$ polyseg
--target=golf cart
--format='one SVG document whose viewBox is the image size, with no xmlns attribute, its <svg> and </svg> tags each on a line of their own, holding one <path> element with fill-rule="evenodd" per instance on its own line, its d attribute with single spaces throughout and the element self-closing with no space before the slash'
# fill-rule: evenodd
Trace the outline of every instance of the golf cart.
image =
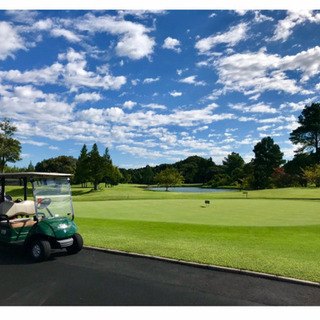
<svg viewBox="0 0 320 320">
<path fill-rule="evenodd" d="M 35 261 L 42 261 L 48 259 L 51 253 L 51 249 L 65 249 L 70 253 L 77 253 L 82 249 L 83 243 L 81 235 L 75 232 L 78 229 L 74 221 L 74 214 L 71 195 L 70 182 L 71 174 L 56 173 L 22 172 L 20 173 L 0 173 L 0 243 L 7 244 L 23 244 L 28 252 Z M 5 193 L 5 188 L 10 185 L 23 186 L 23 198 L 12 199 L 10 195 Z M 28 193 L 27 186 L 31 181 L 33 196 L 33 200 L 27 200 Z M 11 188 L 13 195 L 17 190 Z"/>
</svg>

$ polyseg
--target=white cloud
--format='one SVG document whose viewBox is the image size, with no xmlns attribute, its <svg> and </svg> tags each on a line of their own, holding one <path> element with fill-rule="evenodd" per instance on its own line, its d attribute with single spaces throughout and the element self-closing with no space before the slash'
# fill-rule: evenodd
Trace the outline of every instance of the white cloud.
<svg viewBox="0 0 320 320">
<path fill-rule="evenodd" d="M 128 109 L 130 110 L 135 106 L 137 105 L 137 102 L 134 102 L 130 100 L 128 101 L 126 101 L 123 105 L 123 107 Z"/>
<path fill-rule="evenodd" d="M 115 48 L 117 55 L 123 57 L 129 57 L 130 59 L 137 60 L 148 57 L 153 53 L 153 49 L 156 43 L 153 38 L 149 37 L 147 34 L 153 30 L 141 24 L 128 21 L 111 16 L 105 15 L 97 17 L 90 13 L 85 15 L 82 19 L 77 20 L 75 24 L 78 30 L 93 32 L 107 32 L 120 37 Z"/>
<path fill-rule="evenodd" d="M 91 71 L 86 70 L 87 63 L 85 59 L 84 54 L 76 52 L 71 48 L 66 54 L 60 54 L 59 57 L 60 60 L 67 60 L 68 62 L 65 67 L 63 73 L 65 84 L 73 88 L 81 87 L 102 88 L 106 90 L 116 90 L 120 89 L 122 85 L 126 84 L 126 78 L 123 76 L 113 76 L 108 73 L 106 74 L 97 74 Z"/>
<path fill-rule="evenodd" d="M 73 42 L 77 42 L 81 41 L 81 38 L 70 31 L 65 29 L 56 28 L 51 31 L 52 36 L 57 37 L 61 37 L 59 36 L 65 37 L 68 41 Z"/>
<path fill-rule="evenodd" d="M 138 79 L 133 79 L 132 81 L 131 79 L 131 84 L 134 86 L 139 85 L 137 84 L 141 81 Z"/>
<path fill-rule="evenodd" d="M 177 73 L 179 76 L 183 73 L 189 70 L 189 68 L 184 68 L 186 69 L 177 69 Z"/>
<path fill-rule="evenodd" d="M 196 86 L 204 86 L 207 84 L 203 81 L 196 81 L 197 76 L 193 75 L 194 76 L 190 76 L 183 79 L 179 80 L 179 82 L 184 83 L 190 84 L 194 84 Z"/>
<path fill-rule="evenodd" d="M 197 50 L 198 48 L 199 54 L 211 55 L 210 50 L 218 44 L 224 43 L 228 45 L 229 46 L 234 46 L 239 42 L 246 39 L 247 38 L 247 34 L 248 26 L 246 23 L 240 23 L 239 25 L 231 27 L 227 32 L 218 34 L 219 35 L 212 35 L 206 38 L 204 38 L 196 42 L 195 47 Z"/>
<path fill-rule="evenodd" d="M 1 22 L 0 23 L 0 60 L 4 60 L 9 56 L 13 58 L 14 56 L 13 52 L 14 52 L 21 49 L 26 50 L 23 39 L 22 39 L 14 28 L 8 23 L 3 21 Z"/>
<path fill-rule="evenodd" d="M 35 85 L 39 85 L 52 84 L 57 83 L 58 78 L 63 72 L 63 65 L 59 63 L 54 63 L 52 66 L 46 67 L 42 69 L 38 69 L 22 72 L 18 70 L 0 71 L 0 79 L 4 79 L 8 81 L 12 81 L 16 83 L 31 83 Z"/>
<path fill-rule="evenodd" d="M 42 146 L 44 146 L 48 144 L 44 142 L 42 142 L 31 140 L 25 140 L 22 138 L 24 137 L 20 138 L 19 139 L 22 144 L 29 144 L 41 147 Z"/>
<path fill-rule="evenodd" d="M 153 103 L 149 103 L 151 104 L 142 104 L 141 106 L 144 108 L 156 109 L 160 109 L 164 110 L 168 108 L 166 106 Z"/>
<path fill-rule="evenodd" d="M 129 127 L 137 127 L 141 129 L 174 125 L 182 127 L 205 125 L 218 121 L 225 120 L 235 119 L 234 115 L 230 113 L 214 114 L 212 106 L 201 109 L 185 110 L 176 110 L 167 114 L 159 114 L 154 111 L 158 109 L 163 110 L 167 107 L 151 103 L 147 105 L 142 105 L 142 107 L 154 109 L 142 112 L 140 111 L 130 113 L 126 113 L 120 108 L 116 107 L 101 109 L 92 108 L 80 111 L 76 115 L 77 119 L 84 121 L 88 121 L 92 123 L 103 124 L 108 124 L 115 123 Z"/>
<path fill-rule="evenodd" d="M 280 105 L 280 109 L 288 108 L 291 109 L 292 112 L 300 111 L 304 109 L 305 106 L 310 104 L 316 99 L 314 98 L 310 98 L 305 100 L 297 102 L 287 102 L 283 103 Z"/>
<path fill-rule="evenodd" d="M 43 30 L 48 30 L 52 28 L 53 24 L 52 20 L 50 19 L 46 19 L 44 20 L 40 20 L 34 23 L 33 27 L 34 29 Z"/>
<path fill-rule="evenodd" d="M 108 69 L 104 69 L 102 68 L 97 71 L 101 73 L 97 73 L 86 69 L 88 68 L 84 53 L 79 53 L 70 48 L 69 51 L 58 56 L 59 62 L 57 62 L 48 67 L 41 69 L 29 70 L 22 72 L 18 70 L 0 71 L 0 78 L 18 83 L 31 83 L 34 85 L 40 85 L 53 84 L 64 85 L 71 88 L 72 90 L 76 90 L 80 87 L 99 88 L 107 90 L 119 90 L 126 82 L 126 77 L 122 76 L 114 76 L 109 73 Z M 65 60 L 67 60 L 66 64 L 61 63 Z"/>
<path fill-rule="evenodd" d="M 289 11 L 287 17 L 284 19 L 279 21 L 277 25 L 273 36 L 270 40 L 275 41 L 279 40 L 286 41 L 288 37 L 292 34 L 292 30 L 295 26 L 303 23 L 307 21 L 314 23 L 320 23 L 320 15 L 319 13 L 315 14 L 311 11 L 309 10 L 302 10 L 298 11 Z"/>
<path fill-rule="evenodd" d="M 35 121 L 47 123 L 60 122 L 65 123 L 73 118 L 73 106 L 63 101 L 61 101 L 58 95 L 44 93 L 30 85 L 25 86 L 15 86 L 13 87 L 9 86 L 1 89 L 0 108 L 3 116 L 13 119 L 26 121 L 30 121 L 30 125 Z M 37 135 L 36 129 L 31 135 Z M 26 129 L 27 132 L 32 126 L 27 128 Z"/>
<path fill-rule="evenodd" d="M 75 96 L 75 101 L 78 102 L 94 101 L 98 101 L 102 99 L 101 95 L 97 93 L 93 92 L 94 93 L 85 93 L 79 94 Z"/>
<path fill-rule="evenodd" d="M 207 126 L 203 126 L 198 128 L 197 128 L 192 131 L 192 133 L 195 133 L 207 130 L 210 128 Z"/>
<path fill-rule="evenodd" d="M 310 78 L 320 73 L 320 47 L 315 47 L 301 52 L 294 55 L 282 57 L 276 54 L 267 54 L 263 49 L 256 53 L 240 53 L 220 58 L 214 64 L 218 71 L 219 77 L 218 83 L 224 85 L 223 91 L 240 91 L 247 95 L 252 94 L 256 97 L 256 95 L 267 90 L 283 91 L 292 94 L 300 93 L 301 94 L 309 94 L 313 92 L 309 90 L 305 90 L 298 84 L 296 79 L 290 79 L 286 72 L 292 70 L 301 74 L 301 78 L 300 83 L 304 83 Z"/>
<path fill-rule="evenodd" d="M 269 129 L 274 127 L 274 125 L 264 125 L 266 126 L 259 127 L 258 126 L 257 131 L 265 131 Z"/>
<path fill-rule="evenodd" d="M 148 84 L 159 81 L 160 79 L 160 77 L 156 77 L 158 78 L 147 78 L 143 80 L 144 85 L 145 84 Z"/>
<path fill-rule="evenodd" d="M 275 113 L 279 112 L 274 108 L 271 108 L 271 107 L 263 103 L 260 103 L 255 105 L 247 106 L 243 103 L 240 103 L 236 104 L 229 104 L 229 106 L 230 108 L 244 112 L 255 113 Z"/>
<path fill-rule="evenodd" d="M 271 17 L 264 15 L 259 11 L 254 11 L 254 20 L 255 22 L 260 23 L 266 21 L 272 21 L 275 20 Z"/>
<path fill-rule="evenodd" d="M 118 145 L 120 146 L 116 146 L 116 149 L 124 153 L 128 153 L 133 155 L 145 158 L 153 158 L 151 159 L 162 157 L 162 154 L 158 151 L 148 149 L 144 148 L 131 146 L 127 145 Z"/>
<path fill-rule="evenodd" d="M 172 50 L 177 52 L 178 53 L 182 52 L 181 51 L 180 45 L 180 41 L 176 39 L 169 37 L 167 37 L 164 42 L 162 46 L 163 48 Z"/>
<path fill-rule="evenodd" d="M 169 92 L 170 95 L 174 97 L 177 97 L 182 96 L 182 92 L 178 92 L 174 90 L 174 91 Z"/>
</svg>

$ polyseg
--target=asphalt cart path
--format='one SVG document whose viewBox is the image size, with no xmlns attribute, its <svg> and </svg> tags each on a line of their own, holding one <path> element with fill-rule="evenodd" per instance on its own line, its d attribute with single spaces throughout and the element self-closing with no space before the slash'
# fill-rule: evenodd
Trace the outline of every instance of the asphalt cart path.
<svg viewBox="0 0 320 320">
<path fill-rule="evenodd" d="M 51 260 L 41 263 L 33 263 L 23 251 L 21 247 L 11 248 L 0 246 L 0 253 L 0 306 L 7 306 L 256 306 L 260 305 L 269 306 L 320 306 L 320 287 L 274 280 L 228 272 L 218 271 L 170 262 L 85 249 L 75 255 L 68 255 L 63 252 L 54 253 Z"/>
</svg>

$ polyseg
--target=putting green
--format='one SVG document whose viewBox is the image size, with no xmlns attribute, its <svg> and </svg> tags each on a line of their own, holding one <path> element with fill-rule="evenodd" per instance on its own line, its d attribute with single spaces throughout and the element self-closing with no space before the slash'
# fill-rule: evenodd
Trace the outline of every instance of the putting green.
<svg viewBox="0 0 320 320">
<path fill-rule="evenodd" d="M 139 221 L 162 222 L 224 226 L 297 226 L 320 225 L 320 201 L 316 200 L 278 200 L 256 199 L 216 199 L 210 201 L 210 205 L 205 205 L 204 200 L 143 200 L 121 201 L 98 201 L 91 202 L 83 201 L 74 203 L 76 216 L 83 218 L 103 219 Z"/>
</svg>

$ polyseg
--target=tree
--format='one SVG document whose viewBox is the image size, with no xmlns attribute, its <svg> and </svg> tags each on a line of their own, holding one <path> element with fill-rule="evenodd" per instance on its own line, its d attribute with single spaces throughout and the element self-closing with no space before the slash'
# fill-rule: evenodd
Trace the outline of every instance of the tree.
<svg viewBox="0 0 320 320">
<path fill-rule="evenodd" d="M 235 185 L 240 183 L 242 178 L 244 177 L 243 170 L 245 163 L 244 159 L 237 153 L 233 152 L 226 157 L 225 157 L 223 161 L 222 162 L 222 166 L 227 179 L 227 184 Z"/>
<path fill-rule="evenodd" d="M 33 165 L 31 160 L 27 169 L 28 172 L 34 172 L 35 171 L 35 167 Z"/>
<path fill-rule="evenodd" d="M 292 143 L 298 145 L 302 145 L 297 151 L 297 153 L 307 151 L 305 152 L 315 151 L 319 162 L 320 157 L 319 153 L 320 129 L 320 103 L 313 103 L 309 106 L 305 106 L 301 114 L 298 118 L 299 127 L 298 127 L 290 133 L 290 139 Z"/>
<path fill-rule="evenodd" d="M 109 153 L 109 149 L 107 148 L 106 147 L 105 152 L 103 156 L 108 164 L 112 164 L 112 162 L 111 157 Z"/>
<path fill-rule="evenodd" d="M 307 183 L 314 184 L 315 184 L 316 187 L 320 187 L 320 164 L 318 164 L 302 169 L 303 177 L 306 179 Z"/>
<path fill-rule="evenodd" d="M 274 170 L 271 176 L 271 181 L 274 185 L 275 187 L 280 188 L 288 187 L 292 185 L 293 181 L 292 176 L 285 171 L 284 167 L 280 167 L 278 168 L 274 168 Z"/>
<path fill-rule="evenodd" d="M 77 160 L 74 158 L 75 157 L 62 155 L 54 158 L 45 159 L 42 161 L 37 163 L 35 167 L 35 171 L 40 172 L 52 172 L 69 173 L 74 174 L 76 167 Z"/>
<path fill-rule="evenodd" d="M 90 180 L 94 185 L 94 190 L 98 190 L 99 183 L 102 182 L 107 174 L 107 162 L 105 158 L 99 154 L 98 147 L 96 143 L 95 143 L 92 148 L 91 152 L 88 155 L 88 160 L 90 175 L 89 173 Z"/>
<path fill-rule="evenodd" d="M 154 174 L 152 168 L 148 165 L 144 168 L 143 173 L 143 178 L 142 176 L 143 181 L 142 181 L 143 183 L 148 185 L 152 184 L 154 176 Z"/>
<path fill-rule="evenodd" d="M 86 184 L 90 179 L 89 175 L 90 175 L 89 163 L 87 162 L 89 161 L 88 152 L 86 145 L 84 144 L 80 152 L 80 155 L 78 159 L 74 177 L 75 183 L 81 183 L 83 187 L 87 185 Z"/>
<path fill-rule="evenodd" d="M 230 176 L 232 176 L 232 172 L 236 169 L 243 169 L 245 162 L 241 156 L 237 153 L 233 152 L 226 157 L 224 159 L 222 162 L 223 166 L 225 170 L 225 173 L 229 175 Z"/>
<path fill-rule="evenodd" d="M 15 126 L 10 125 L 10 120 L 4 117 L 3 122 L 0 122 L 0 172 L 4 172 L 6 164 L 10 162 L 16 163 L 15 162 L 23 159 L 20 158 L 21 146 L 19 141 L 13 138 L 13 136 L 17 129 Z"/>
<path fill-rule="evenodd" d="M 191 156 L 186 159 L 178 162 L 171 166 L 175 168 L 180 172 L 181 172 L 184 177 L 185 183 L 206 183 L 210 181 L 218 172 L 217 166 L 215 164 L 212 160 L 212 158 L 207 159 L 197 156 Z"/>
<path fill-rule="evenodd" d="M 253 161 L 254 188 L 263 189 L 269 186 L 269 179 L 273 173 L 273 169 L 279 167 L 286 162 L 283 159 L 283 154 L 280 150 L 280 148 L 274 141 L 271 137 L 265 137 L 259 142 L 255 146 L 253 150 L 255 157 Z"/>
<path fill-rule="evenodd" d="M 114 186 L 116 185 L 123 179 L 123 175 L 122 174 L 117 166 L 112 166 L 111 169 L 111 173 L 109 177 L 109 181 L 108 182 L 112 185 L 110 186 Z"/>
<path fill-rule="evenodd" d="M 301 154 L 296 154 L 293 159 L 287 162 L 284 166 L 285 172 L 290 175 L 292 179 L 292 183 L 295 185 L 299 185 L 303 187 L 307 187 L 307 181 L 304 176 L 303 173 L 303 169 L 310 166 L 314 165 L 316 163 L 315 159 L 314 154 L 309 155 L 304 153 L 299 153 Z"/>
<path fill-rule="evenodd" d="M 155 181 L 158 185 L 163 186 L 167 189 L 165 190 L 168 191 L 168 188 L 173 186 L 182 184 L 183 182 L 183 177 L 181 173 L 179 173 L 177 169 L 173 168 L 168 168 L 156 174 L 154 178 Z"/>
</svg>

